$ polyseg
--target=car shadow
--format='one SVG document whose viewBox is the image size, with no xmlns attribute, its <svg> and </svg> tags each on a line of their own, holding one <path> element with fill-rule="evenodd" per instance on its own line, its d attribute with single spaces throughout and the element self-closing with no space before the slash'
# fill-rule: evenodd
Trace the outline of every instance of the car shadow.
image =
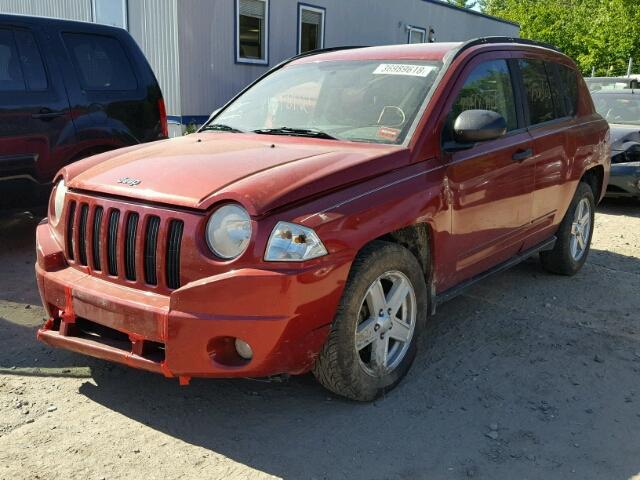
<svg viewBox="0 0 640 480">
<path fill-rule="evenodd" d="M 629 216 L 637 218 L 640 218 L 640 200 L 629 198 L 604 198 L 596 209 L 598 213 L 602 213 L 610 215 L 620 215 Z"/>
<path fill-rule="evenodd" d="M 625 267 L 625 287 L 606 291 L 600 279 L 607 278 L 599 264 L 588 264 L 574 279 L 546 274 L 534 259 L 490 279 L 443 306 L 427 327 L 415 365 L 397 389 L 369 405 L 349 402 L 326 393 L 309 375 L 282 382 L 196 379 L 185 389 L 163 378 L 118 367 L 93 369 L 94 382 L 84 382 L 79 391 L 94 401 L 185 442 L 202 447 L 266 473 L 285 478 L 440 478 L 451 471 L 457 478 L 480 471 L 489 478 L 526 478 L 536 466 L 561 478 L 581 471 L 583 479 L 615 475 L 627 477 L 635 468 L 632 450 L 640 441 L 640 430 L 620 427 L 628 422 L 640 426 L 635 409 L 629 407 L 624 397 L 636 391 L 640 360 L 640 335 L 636 332 L 640 300 L 626 301 L 640 287 L 637 274 L 640 259 L 626 256 L 615 260 Z M 585 460 L 582 451 L 599 451 L 599 457 L 615 459 L 605 465 Z M 492 423 L 500 424 L 498 441 L 487 437 Z M 617 316 L 615 332 L 606 331 L 611 313 Z M 594 258 L 615 259 L 615 254 L 593 251 Z M 532 311 L 529 299 L 540 296 L 540 305 Z M 583 448 L 579 451 L 570 443 L 579 441 Z M 594 357 L 606 359 L 606 364 L 594 362 Z M 599 287 L 604 296 L 593 295 Z"/>
</svg>

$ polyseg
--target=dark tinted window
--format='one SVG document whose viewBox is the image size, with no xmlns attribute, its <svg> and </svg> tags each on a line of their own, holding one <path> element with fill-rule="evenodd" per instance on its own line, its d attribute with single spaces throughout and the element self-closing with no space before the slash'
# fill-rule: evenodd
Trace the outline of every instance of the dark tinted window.
<svg viewBox="0 0 640 480">
<path fill-rule="evenodd" d="M 15 30 L 15 36 L 24 75 L 28 89 L 36 91 L 46 90 L 47 86 L 47 80 L 42 58 L 34 37 L 31 32 L 23 30 Z"/>
<path fill-rule="evenodd" d="M 573 116 L 577 113 L 578 95 L 578 80 L 579 82 L 578 74 L 575 70 L 563 65 L 557 65 L 558 75 L 561 87 L 560 90 L 562 94 L 561 97 L 565 112 L 566 115 Z"/>
<path fill-rule="evenodd" d="M 545 67 L 544 62 L 536 60 L 519 60 L 519 64 L 522 75 L 524 86 L 529 107 L 529 116 L 530 124 L 533 125 L 551 120 L 557 117 L 555 109 L 550 86 Z"/>
<path fill-rule="evenodd" d="M 115 38 L 106 36 L 82 34 L 68 33 L 63 37 L 79 77 L 81 85 L 85 90 L 135 90 L 137 86 L 136 78 L 128 58 L 120 42 Z"/>
<path fill-rule="evenodd" d="M 0 28 L 0 91 L 25 91 L 26 87 L 20 63 L 19 56 L 14 39 L 13 31 Z"/>
<path fill-rule="evenodd" d="M 505 60 L 494 60 L 482 63 L 475 68 L 467 79 L 457 98 L 449 115 L 447 131 L 450 136 L 454 121 L 461 112 L 468 110 L 479 109 L 495 111 L 504 117 L 508 126 L 508 130 L 513 130 L 517 128 L 517 119 L 514 95 L 509 68 Z"/>
</svg>

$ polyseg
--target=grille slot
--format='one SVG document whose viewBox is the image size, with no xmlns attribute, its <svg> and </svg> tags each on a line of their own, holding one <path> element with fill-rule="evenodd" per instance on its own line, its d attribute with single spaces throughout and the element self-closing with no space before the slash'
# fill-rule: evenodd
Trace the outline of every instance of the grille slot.
<svg viewBox="0 0 640 480">
<path fill-rule="evenodd" d="M 156 216 L 151 216 L 148 220 L 145 237 L 144 252 L 144 274 L 146 283 L 152 285 L 157 285 L 156 263 L 157 261 L 157 250 L 158 236 L 160 224 L 160 219 Z"/>
<path fill-rule="evenodd" d="M 67 254 L 69 259 L 74 260 L 75 255 L 74 254 L 73 227 L 75 218 L 76 202 L 72 201 L 69 205 L 69 212 L 67 220 L 66 231 L 66 238 Z"/>
<path fill-rule="evenodd" d="M 183 221 L 175 220 L 171 220 L 169 224 L 169 229 L 167 237 L 166 264 L 166 276 L 167 286 L 172 289 L 180 288 L 180 248 L 184 225 Z"/>
<path fill-rule="evenodd" d="M 128 215 L 125 236 L 125 277 L 129 280 L 136 281 L 135 254 L 135 246 L 139 216 L 137 213 L 133 212 Z"/>
<path fill-rule="evenodd" d="M 87 264 L 87 252 L 86 247 L 87 225 L 88 218 L 89 208 L 87 204 L 82 204 L 80 209 L 80 213 L 78 233 L 78 248 L 79 264 L 86 266 Z"/>
<path fill-rule="evenodd" d="M 112 210 L 109 215 L 108 230 L 107 249 L 108 271 L 111 276 L 118 276 L 117 259 L 117 244 L 118 226 L 120 215 L 119 210 Z"/>
<path fill-rule="evenodd" d="M 93 229 L 92 252 L 93 265 L 95 270 L 100 271 L 101 269 L 100 244 L 101 244 L 100 239 L 102 223 L 103 213 L 103 207 L 97 207 L 94 212 Z"/>
</svg>

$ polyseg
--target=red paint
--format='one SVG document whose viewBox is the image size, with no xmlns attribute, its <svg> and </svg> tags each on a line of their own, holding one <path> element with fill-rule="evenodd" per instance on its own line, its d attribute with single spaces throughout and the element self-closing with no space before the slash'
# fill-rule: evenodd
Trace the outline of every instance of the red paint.
<svg viewBox="0 0 640 480">
<path fill-rule="evenodd" d="M 37 228 L 37 278 L 43 301 L 52 317 L 37 334 L 43 342 L 180 379 L 181 384 L 193 376 L 226 377 L 308 372 L 324 342 L 355 255 L 366 243 L 398 229 L 417 224 L 427 224 L 434 291 L 440 293 L 553 235 L 566 210 L 578 182 L 587 170 L 602 165 L 605 185 L 608 177 L 608 126 L 594 113 L 585 86 L 581 86 L 578 117 L 514 133 L 453 154 L 441 150 L 440 139 L 445 117 L 470 68 L 482 59 L 535 55 L 572 65 L 566 57 L 544 49 L 495 43 L 468 48 L 451 63 L 406 147 L 251 134 L 204 133 L 98 155 L 64 168 L 61 173 L 71 190 L 66 201 L 88 206 L 88 225 L 92 225 L 97 207 L 103 208 L 102 233 L 106 227 L 107 212 L 119 210 L 118 276 L 105 273 L 106 249 L 100 250 L 101 270 L 89 253 L 86 265 L 79 265 L 79 216 L 72 217 L 73 251 L 69 251 L 64 227 L 69 224 L 69 207 L 54 236 L 52 225 L 44 223 Z M 123 230 L 130 211 L 138 214 L 140 232 L 153 216 L 160 220 L 158 246 L 166 245 L 169 222 L 178 220 L 184 223 L 180 260 L 181 287 L 173 290 L 165 283 L 167 252 L 159 246 L 156 269 L 158 285 L 148 285 L 143 277 L 145 236 L 138 234 L 135 243 L 137 280 L 125 279 Z M 246 253 L 231 262 L 216 259 L 204 242 L 204 228 L 212 210 L 229 201 L 240 202 L 252 216 L 253 236 Z M 269 235 L 278 221 L 291 221 L 315 229 L 330 254 L 304 263 L 271 263 L 262 261 Z M 457 44 L 435 44 L 340 51 L 299 59 L 294 62 L 364 59 L 440 59 Z M 82 335 L 62 337 L 57 330 L 57 312 L 69 304 L 64 292 L 71 287 L 73 309 L 81 327 L 84 319 L 124 334 L 118 348 Z M 232 347 L 235 337 L 250 343 L 254 353 L 252 361 L 242 360 Z M 512 161 L 513 152 L 531 147 L 534 155 L 520 163 Z M 122 176 L 142 180 L 132 187 L 117 182 Z M 86 240 L 92 246 L 93 234 L 89 227 Z"/>
</svg>

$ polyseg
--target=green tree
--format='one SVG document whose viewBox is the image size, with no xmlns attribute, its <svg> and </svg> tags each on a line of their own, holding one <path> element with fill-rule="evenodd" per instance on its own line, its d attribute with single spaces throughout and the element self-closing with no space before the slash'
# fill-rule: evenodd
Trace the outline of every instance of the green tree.
<svg viewBox="0 0 640 480">
<path fill-rule="evenodd" d="M 519 23 L 521 27 L 521 37 L 553 44 L 575 60 L 585 74 L 590 74 L 593 67 L 598 75 L 625 75 L 628 61 L 631 56 L 637 67 L 640 60 L 640 9 L 635 0 L 480 0 L 480 8 L 486 13 L 507 19 Z"/>
<path fill-rule="evenodd" d="M 471 9 L 475 7 L 478 3 L 477 1 L 461 0 L 444 0 L 449 4 L 454 5 L 463 8 L 467 8 Z"/>
</svg>

